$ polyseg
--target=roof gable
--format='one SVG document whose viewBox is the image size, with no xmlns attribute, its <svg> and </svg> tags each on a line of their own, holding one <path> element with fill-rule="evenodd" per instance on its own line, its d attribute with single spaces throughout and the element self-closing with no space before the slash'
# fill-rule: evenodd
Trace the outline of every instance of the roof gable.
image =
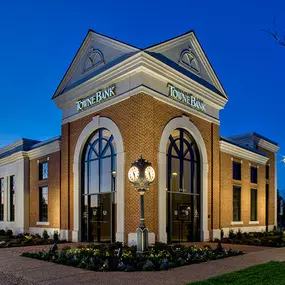
<svg viewBox="0 0 285 285">
<path fill-rule="evenodd" d="M 74 58 L 67 71 L 56 90 L 52 99 L 82 83 L 97 74 L 105 70 L 111 66 L 118 63 L 137 52 L 141 50 L 128 44 L 127 44 L 95 32 L 91 30 L 89 30 Z"/>
<path fill-rule="evenodd" d="M 185 75 L 214 91 L 223 97 L 227 98 L 226 93 L 221 84 L 212 66 L 209 61 L 196 36 L 194 31 L 190 31 L 182 35 L 153 46 L 146 48 L 145 51 L 160 60 L 174 68 Z"/>
</svg>

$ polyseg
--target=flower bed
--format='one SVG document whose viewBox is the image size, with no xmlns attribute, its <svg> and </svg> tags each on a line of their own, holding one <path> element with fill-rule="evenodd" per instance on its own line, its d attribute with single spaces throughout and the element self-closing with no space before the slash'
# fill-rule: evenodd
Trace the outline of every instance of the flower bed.
<svg viewBox="0 0 285 285">
<path fill-rule="evenodd" d="M 225 238 L 222 238 L 222 243 L 238 244 L 251 245 L 261 246 L 278 247 L 284 247 L 285 245 L 285 236 L 283 232 L 283 231 L 261 232 L 255 232 L 243 233 L 239 230 L 236 234 L 232 231 L 229 232 L 229 237 Z"/>
<path fill-rule="evenodd" d="M 36 245 L 43 245 L 57 243 L 61 242 L 61 243 L 66 241 L 59 241 L 59 234 L 55 231 L 52 237 L 50 237 L 46 231 L 44 231 L 42 236 L 38 235 L 32 235 L 28 233 L 24 234 L 20 234 L 14 235 L 12 231 L 13 230 L 0 230 L 0 248 L 13 247 L 29 246 Z"/>
<path fill-rule="evenodd" d="M 86 247 L 76 248 L 66 247 L 61 250 L 56 250 L 42 251 L 34 253 L 28 252 L 23 253 L 22 256 L 43 260 L 76 267 L 96 271 L 153 271 L 166 270 L 180 266 L 203 262 L 242 254 L 242 252 L 237 250 L 226 250 L 220 247 L 213 249 L 209 246 L 205 246 L 204 248 L 196 248 L 195 246 L 187 247 L 180 245 L 169 245 L 158 243 L 151 247 L 149 249 L 148 253 L 141 255 L 136 254 L 136 246 L 122 248 L 120 243 L 108 245 L 97 245 L 91 244 Z"/>
</svg>

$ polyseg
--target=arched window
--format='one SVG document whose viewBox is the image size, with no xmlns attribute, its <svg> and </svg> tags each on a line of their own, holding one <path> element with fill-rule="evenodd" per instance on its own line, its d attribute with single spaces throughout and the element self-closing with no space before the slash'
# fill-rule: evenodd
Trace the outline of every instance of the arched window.
<svg viewBox="0 0 285 285">
<path fill-rule="evenodd" d="M 115 212 L 114 209 L 114 200 L 116 169 L 116 147 L 113 135 L 106 129 L 98 129 L 89 139 L 86 144 L 83 154 L 83 170 L 82 177 L 84 177 L 82 191 L 82 202 L 83 240 L 94 241 L 98 242 L 105 241 L 110 241 L 114 240 L 114 233 L 113 224 Z"/>
<path fill-rule="evenodd" d="M 191 48 L 188 49 L 184 50 L 183 50 L 180 56 L 180 63 L 185 67 L 189 69 L 193 70 L 198 73 L 200 73 L 200 69 L 199 67 L 198 60 L 197 60 L 195 55 L 194 54 L 191 50 Z"/>
<path fill-rule="evenodd" d="M 167 157 L 168 163 L 167 169 L 168 173 L 167 189 L 168 195 L 167 199 L 168 215 L 168 241 L 172 242 L 193 241 L 198 241 L 200 232 L 199 234 L 200 188 L 200 158 L 197 144 L 191 135 L 185 129 L 175 129 L 169 137 Z"/>
<path fill-rule="evenodd" d="M 83 73 L 89 70 L 90 69 L 105 63 L 104 58 L 104 57 L 101 51 L 96 49 L 92 49 L 92 50 L 89 54 L 85 62 L 84 67 Z"/>
</svg>

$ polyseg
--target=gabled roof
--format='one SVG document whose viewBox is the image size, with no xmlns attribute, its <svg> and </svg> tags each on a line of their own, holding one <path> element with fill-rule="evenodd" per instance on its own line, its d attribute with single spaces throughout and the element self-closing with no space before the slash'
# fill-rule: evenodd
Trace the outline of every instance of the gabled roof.
<svg viewBox="0 0 285 285">
<path fill-rule="evenodd" d="M 112 64 L 104 66 L 101 68 L 90 74 L 81 81 L 84 81 L 107 69 L 125 60 L 140 51 L 143 51 L 173 68 L 206 87 L 215 92 L 219 95 L 227 99 L 227 96 L 214 70 L 196 36 L 193 30 L 191 30 L 183 34 L 178 36 L 156 44 L 145 48 L 140 48 L 105 35 L 94 31 L 90 29 L 84 39 L 71 63 L 66 72 L 64 76 L 56 90 L 52 98 L 53 99 L 62 94 L 70 79 L 72 71 L 75 67 L 81 51 L 93 35 L 97 36 L 102 37 L 111 41 L 114 43 L 124 47 L 129 50 L 128 55 L 124 56 L 119 59 L 115 60 Z M 215 85 L 214 85 L 199 77 L 162 55 L 155 52 L 154 50 L 168 44 L 172 44 L 176 41 L 180 40 L 189 36 L 189 35 L 193 35 L 203 59 L 211 78 Z M 77 85 L 83 83 L 79 81 L 75 83 L 73 87 Z M 68 89 L 72 88 L 72 84 Z"/>
</svg>

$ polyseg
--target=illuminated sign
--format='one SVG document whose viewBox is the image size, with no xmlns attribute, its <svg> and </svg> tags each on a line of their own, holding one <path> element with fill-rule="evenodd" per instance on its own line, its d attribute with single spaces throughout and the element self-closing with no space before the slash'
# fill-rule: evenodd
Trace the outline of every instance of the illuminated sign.
<svg viewBox="0 0 285 285">
<path fill-rule="evenodd" d="M 178 101 L 199 111 L 205 113 L 206 111 L 206 106 L 204 102 L 193 95 L 189 93 L 187 93 L 177 88 L 169 83 L 167 85 L 169 92 L 168 96 L 172 99 L 176 101 Z"/>
<path fill-rule="evenodd" d="M 112 85 L 104 89 L 99 90 L 95 93 L 89 97 L 85 99 L 77 101 L 76 104 L 77 111 L 80 111 L 85 110 L 85 109 L 94 105 L 97 105 L 108 100 L 113 97 L 116 96 L 116 92 L 115 91 L 116 85 Z"/>
</svg>

